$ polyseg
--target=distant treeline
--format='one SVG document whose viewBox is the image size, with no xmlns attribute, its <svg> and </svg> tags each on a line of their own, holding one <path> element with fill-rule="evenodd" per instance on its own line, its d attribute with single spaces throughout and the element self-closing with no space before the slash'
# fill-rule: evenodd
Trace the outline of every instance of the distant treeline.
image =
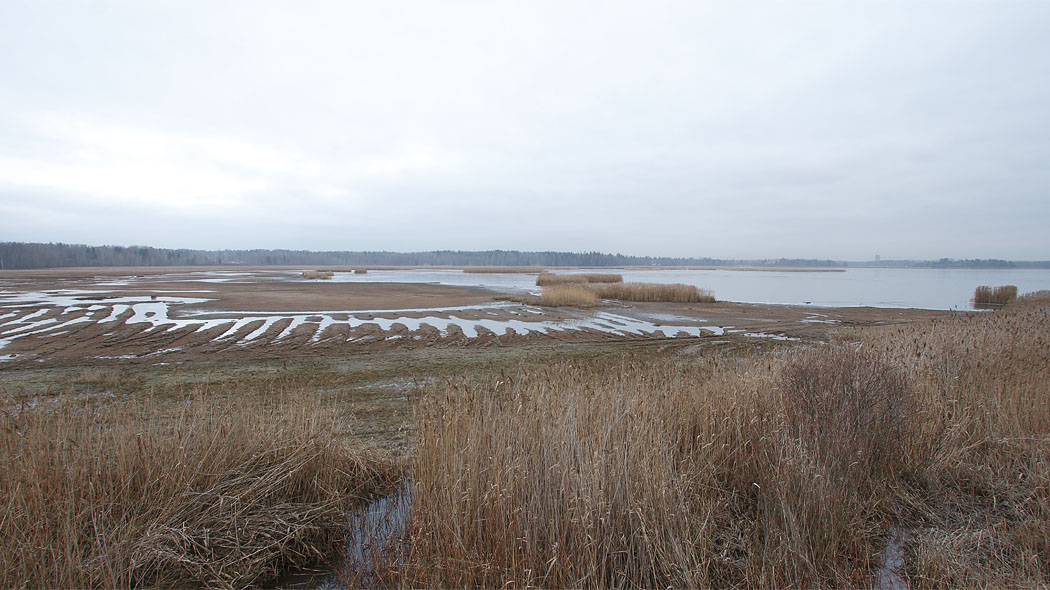
<svg viewBox="0 0 1050 590">
<path fill-rule="evenodd" d="M 786 259 L 740 260 L 687 257 L 647 257 L 595 252 L 526 252 L 513 250 L 461 251 L 446 250 L 423 252 L 270 250 L 219 250 L 164 249 L 145 246 L 94 246 L 58 243 L 30 243 L 0 242 L 0 269 L 31 269 L 65 267 L 158 266 L 209 266 L 232 265 L 259 266 L 370 266 L 532 266 L 553 267 L 696 266 L 814 267 L 818 268 L 866 265 L 920 267 L 959 268 L 1050 268 L 1050 262 L 1025 263 L 996 260 L 972 260 L 960 261 L 945 259 L 936 262 L 884 261 L 877 263 L 848 263 L 839 261 L 811 259 Z"/>
</svg>

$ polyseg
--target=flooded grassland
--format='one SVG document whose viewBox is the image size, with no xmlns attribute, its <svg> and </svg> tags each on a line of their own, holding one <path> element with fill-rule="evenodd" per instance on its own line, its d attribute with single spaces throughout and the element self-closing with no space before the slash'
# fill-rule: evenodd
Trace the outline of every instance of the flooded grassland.
<svg viewBox="0 0 1050 590">
<path fill-rule="evenodd" d="M 803 584 L 870 585 L 887 578 L 912 583 L 1047 583 L 1045 499 L 1047 487 L 1046 367 L 1049 361 L 1045 303 L 1026 301 L 999 312 L 979 314 L 919 309 L 730 303 L 634 303 L 607 301 L 595 308 L 545 307 L 510 300 L 535 292 L 535 275 L 422 271 L 445 278 L 414 283 L 381 281 L 383 272 L 335 273 L 335 280 L 305 280 L 298 269 L 132 270 L 14 273 L 0 277 L 0 385 L 4 414 L 3 586 L 251 585 L 291 582 L 288 573 L 320 568 L 309 584 L 432 586 L 729 586 Z M 873 391 L 854 391 L 853 408 L 874 408 L 889 439 L 872 439 L 865 426 L 820 400 L 820 392 L 875 382 Z M 806 432 L 853 432 L 831 447 Z M 886 391 L 910 418 L 879 409 Z M 892 538 L 894 572 L 879 570 Z M 855 458 L 841 464 L 840 448 Z M 834 381 L 843 370 L 857 378 Z"/>
</svg>

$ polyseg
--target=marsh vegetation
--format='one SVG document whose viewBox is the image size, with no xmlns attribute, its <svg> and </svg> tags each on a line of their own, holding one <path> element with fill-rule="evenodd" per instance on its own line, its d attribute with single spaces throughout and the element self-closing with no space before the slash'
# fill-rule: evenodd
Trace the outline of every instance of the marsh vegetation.
<svg viewBox="0 0 1050 590">
<path fill-rule="evenodd" d="M 0 418 L 0 503 L 4 516 L 0 521 L 0 587 L 132 587 L 165 585 L 248 586 L 275 581 L 282 571 L 326 560 L 345 536 L 346 510 L 369 497 L 395 486 L 402 468 L 377 450 L 351 447 L 335 435 L 345 428 L 332 405 L 304 392 L 286 392 L 273 399 L 244 394 L 233 398 L 212 397 L 200 391 L 179 401 L 154 398 L 92 401 L 92 397 L 10 406 Z"/>
<path fill-rule="evenodd" d="M 623 277 L 619 274 L 604 273 L 586 274 L 565 274 L 543 273 L 537 277 L 536 286 L 548 286 L 566 284 L 609 283 L 619 283 L 623 282 Z"/>
<path fill-rule="evenodd" d="M 119 363 L 50 372 L 5 373 L 0 421 L 1 585 L 11 587 L 245 586 L 272 583 L 288 570 L 337 559 L 356 510 L 410 477 L 411 503 L 404 533 L 370 555 L 367 578 L 347 564 L 330 566 L 347 582 L 389 586 L 698 587 L 868 586 L 874 583 L 892 539 L 903 558 L 898 574 L 912 586 L 1038 586 L 1050 584 L 1050 416 L 1046 386 L 1050 379 L 1050 293 L 1023 296 L 993 313 L 954 313 L 932 321 L 864 327 L 829 326 L 827 342 L 746 342 L 731 335 L 678 341 L 424 349 L 334 356 L 329 368 L 291 356 L 254 374 L 239 364 L 131 371 Z M 595 305 L 604 289 L 636 289 L 620 283 L 545 285 L 544 292 L 580 295 Z M 375 387 L 372 399 L 357 401 L 362 387 Z"/>
<path fill-rule="evenodd" d="M 510 375 L 445 382 L 426 394 L 419 414 L 420 446 L 412 472 L 417 492 L 409 524 L 409 559 L 388 571 L 391 580 L 404 586 L 701 587 L 867 586 L 873 583 L 892 531 L 904 531 L 902 577 L 913 586 L 1037 586 L 1050 582 L 1050 497 L 1050 411 L 1045 400 L 1050 376 L 1050 296 L 1026 297 L 1002 313 L 984 317 L 962 316 L 919 326 L 848 330 L 829 345 L 777 352 L 669 358 L 629 357 L 591 362 L 572 361 Z"/>
</svg>

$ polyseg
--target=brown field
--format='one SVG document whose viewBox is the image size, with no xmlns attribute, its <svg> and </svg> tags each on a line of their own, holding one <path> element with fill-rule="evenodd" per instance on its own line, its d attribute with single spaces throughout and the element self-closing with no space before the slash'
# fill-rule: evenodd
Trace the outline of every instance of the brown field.
<svg viewBox="0 0 1050 590">
<path fill-rule="evenodd" d="M 894 309 L 623 301 L 589 309 L 543 308 L 497 300 L 487 291 L 427 285 L 309 281 L 298 277 L 303 269 L 220 270 L 137 269 L 0 273 L 0 341 L 0 442 L 5 450 L 0 481 L 0 583 L 6 587 L 246 586 L 293 583 L 311 568 L 343 585 L 418 587 L 698 587 L 949 586 L 1039 587 L 1050 584 L 1050 412 L 1046 404 L 1050 379 L 1050 297 L 1023 296 L 1000 311 L 975 313 Z M 393 490 L 405 474 L 413 491 L 404 536 L 376 539 L 363 560 L 337 548 L 356 535 L 366 501 Z M 62 297 L 39 308 L 10 299 L 49 291 Z M 166 307 L 171 323 L 135 323 L 132 318 Z M 615 285 L 565 285 L 594 292 Z"/>
</svg>

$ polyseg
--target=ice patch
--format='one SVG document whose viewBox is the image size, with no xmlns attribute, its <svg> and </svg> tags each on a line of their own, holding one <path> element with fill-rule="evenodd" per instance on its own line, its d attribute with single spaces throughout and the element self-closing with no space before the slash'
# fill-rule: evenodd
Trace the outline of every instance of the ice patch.
<svg viewBox="0 0 1050 590">
<path fill-rule="evenodd" d="M 244 345 L 264 336 L 277 322 L 287 321 L 287 325 L 273 338 L 274 342 L 282 341 L 298 329 L 309 333 L 311 342 L 319 342 L 326 330 L 336 325 L 353 329 L 370 325 L 389 333 L 397 324 L 399 332 L 415 333 L 425 328 L 435 330 L 443 337 L 447 337 L 455 326 L 466 338 L 475 339 L 485 330 L 499 336 L 513 333 L 518 335 L 547 334 L 570 331 L 595 331 L 622 336 L 642 336 L 660 333 L 668 337 L 688 336 L 697 337 L 707 334 L 721 335 L 725 332 L 720 326 L 698 325 L 706 320 L 668 314 L 652 314 L 647 318 L 635 318 L 611 312 L 568 312 L 569 318 L 528 320 L 534 316 L 544 316 L 547 312 L 540 308 L 509 302 L 496 302 L 474 305 L 424 309 L 322 311 L 294 313 L 191 311 L 172 314 L 178 307 L 205 302 L 209 299 L 182 296 L 150 295 L 113 296 L 104 291 L 80 290 L 57 290 L 19 294 L 0 293 L 0 303 L 45 306 L 20 318 L 6 323 L 9 329 L 0 334 L 8 340 L 36 334 L 57 335 L 73 325 L 89 322 L 105 323 L 148 324 L 147 332 L 158 330 L 172 332 L 185 328 L 198 332 L 224 328 L 213 340 Z M 64 309 L 64 313 L 88 310 L 88 314 L 66 321 L 59 317 L 36 319 L 56 309 Z M 348 343 L 376 339 L 374 334 L 347 337 Z M 254 323 L 260 324 L 246 334 L 238 334 Z M 485 317 L 469 318 L 467 312 L 479 312 Z M 384 335 L 391 340 L 400 339 L 404 334 Z M 16 317 L 16 313 L 7 313 L 2 319 Z M 107 316 L 98 320 L 93 317 L 107 312 Z M 421 334 L 410 334 L 410 338 L 419 338 Z"/>
</svg>

